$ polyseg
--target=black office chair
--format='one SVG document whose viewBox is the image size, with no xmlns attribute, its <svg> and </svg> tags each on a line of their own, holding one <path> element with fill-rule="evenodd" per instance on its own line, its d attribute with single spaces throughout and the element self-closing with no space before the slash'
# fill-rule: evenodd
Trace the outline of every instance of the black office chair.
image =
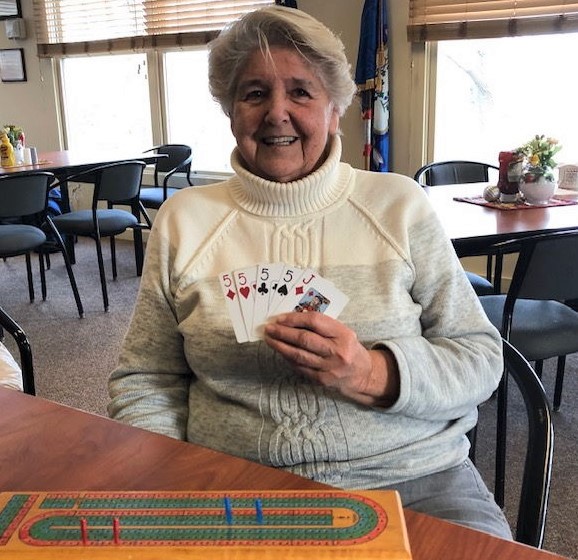
<svg viewBox="0 0 578 560">
<path fill-rule="evenodd" d="M 142 230 L 146 225 L 139 222 L 140 208 L 139 195 L 143 172 L 146 163 L 133 160 L 97 166 L 86 171 L 66 177 L 65 181 L 95 182 L 91 210 L 80 210 L 62 214 L 53 218 L 54 223 L 61 233 L 73 236 L 85 236 L 95 239 L 104 307 L 108 311 L 109 304 L 101 243 L 101 237 L 110 237 L 110 243 L 113 279 L 117 277 L 115 237 L 130 228 L 133 229 L 137 275 L 141 276 L 144 254 Z M 113 208 L 114 203 L 131 206 L 131 212 L 121 209 Z M 98 208 L 101 201 L 106 202 L 108 208 Z"/>
<path fill-rule="evenodd" d="M 143 153 L 154 152 L 158 154 L 166 154 L 168 157 L 158 159 L 154 167 L 154 187 L 146 187 L 141 189 L 140 197 L 140 201 L 143 207 L 143 216 L 149 227 L 153 225 L 145 209 L 159 209 L 162 204 L 179 189 L 169 187 L 169 182 L 172 176 L 177 172 L 184 173 L 189 186 L 193 186 L 191 175 L 192 151 L 190 146 L 182 144 L 164 144 L 147 150 Z"/>
<path fill-rule="evenodd" d="M 8 332 L 15 340 L 19 350 L 20 358 L 20 367 L 22 371 L 23 391 L 28 394 L 35 395 L 35 388 L 33 362 L 31 347 L 27 335 L 19 325 L 0 307 L 0 342 L 3 338 L 3 331 Z"/>
<path fill-rule="evenodd" d="M 545 233 L 493 245 L 494 251 L 506 251 L 519 250 L 519 255 L 507 295 L 481 296 L 480 302 L 491 321 L 501 332 L 528 360 L 536 362 L 536 372 L 541 378 L 544 359 L 557 357 L 557 370 L 553 403 L 554 411 L 560 408 L 566 356 L 578 351 L 578 312 L 563 302 L 578 299 L 578 229 L 568 231 Z"/>
<path fill-rule="evenodd" d="M 464 183 L 489 182 L 490 178 L 490 170 L 499 171 L 498 167 L 485 163 L 462 160 L 453 160 L 429 163 L 423 166 L 415 173 L 414 178 L 421 186 L 439 186 Z M 470 272 L 466 272 L 467 276 L 478 295 L 486 295 L 498 293 L 500 289 L 500 282 L 495 271 L 501 272 L 501 263 L 496 263 L 497 269 L 494 269 L 493 256 L 484 252 L 471 256 L 487 256 L 486 271 L 486 278 Z M 494 285 L 491 281 L 494 276 Z"/>
<path fill-rule="evenodd" d="M 517 541 L 540 548 L 543 542 L 552 470 L 553 446 L 553 426 L 549 404 L 541 382 L 526 359 L 507 341 L 503 339 L 504 365 L 504 374 L 498 390 L 496 436 L 495 477 L 495 499 L 499 506 L 503 507 L 505 502 L 507 417 L 508 413 L 507 402 L 508 380 L 513 379 L 523 399 L 528 420 L 527 443 L 520 493 L 515 537 Z M 476 430 L 473 430 L 470 456 L 475 462 L 475 438 Z"/>
<path fill-rule="evenodd" d="M 63 257 L 77 307 L 79 316 L 83 317 L 83 308 L 68 255 L 61 237 L 48 213 L 48 192 L 55 177 L 51 172 L 31 172 L 0 177 L 0 238 L 0 257 L 4 258 L 25 255 L 30 302 L 35 299 L 30 253 L 35 250 L 39 251 L 39 256 L 42 297 L 44 301 L 47 295 L 45 265 L 42 246 L 47 242 L 46 232 L 50 232 Z"/>
</svg>

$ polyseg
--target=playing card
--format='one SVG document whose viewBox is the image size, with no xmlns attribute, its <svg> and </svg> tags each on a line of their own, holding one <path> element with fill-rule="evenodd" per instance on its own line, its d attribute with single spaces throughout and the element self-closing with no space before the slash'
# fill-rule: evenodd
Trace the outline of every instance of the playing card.
<svg viewBox="0 0 578 560">
<path fill-rule="evenodd" d="M 237 342 L 242 343 L 247 342 L 249 339 L 243 318 L 237 289 L 232 272 L 227 272 L 219 275 L 219 280 L 226 303 L 228 312 L 232 322 Z"/>
<path fill-rule="evenodd" d="M 233 274 L 240 304 L 241 312 L 243 320 L 249 341 L 258 339 L 252 336 L 253 324 L 253 314 L 255 291 L 256 284 L 257 266 L 253 265 L 245 268 L 234 271 Z"/>
<path fill-rule="evenodd" d="M 298 295 L 295 291 L 282 302 L 275 311 L 275 315 L 292 311 L 303 312 L 317 311 L 336 319 L 350 299 L 329 281 L 321 277 L 317 276 L 306 285 L 306 289 Z"/>
<path fill-rule="evenodd" d="M 296 282 L 292 285 L 288 294 L 288 298 L 293 297 L 297 297 L 302 296 L 307 290 L 310 284 L 316 279 L 322 277 L 312 269 L 305 269 L 300 276 Z"/>
<path fill-rule="evenodd" d="M 263 337 L 262 329 L 269 315 L 269 306 L 271 298 L 271 293 L 275 290 L 275 286 L 283 270 L 283 263 L 262 263 L 257 266 L 256 287 L 254 294 L 253 321 L 251 334 L 249 335 L 258 340 Z"/>
<path fill-rule="evenodd" d="M 272 293 L 269 305 L 269 315 L 273 314 L 282 301 L 290 294 L 293 287 L 303 274 L 304 270 L 297 267 L 289 265 L 284 265 L 282 272 L 279 276 L 279 280 L 275 284 L 275 288 Z"/>
</svg>

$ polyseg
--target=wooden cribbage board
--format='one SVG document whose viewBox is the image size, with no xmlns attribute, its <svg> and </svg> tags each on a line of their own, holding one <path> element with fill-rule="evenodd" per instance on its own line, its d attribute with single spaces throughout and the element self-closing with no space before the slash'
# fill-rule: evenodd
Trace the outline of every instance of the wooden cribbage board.
<svg viewBox="0 0 578 560">
<path fill-rule="evenodd" d="M 411 555 L 399 495 L 393 491 L 260 491 L 150 492 L 0 492 L 0 559 L 34 560 L 79 558 L 89 560 L 151 559 L 270 560 L 288 559 L 411 560 Z"/>
</svg>

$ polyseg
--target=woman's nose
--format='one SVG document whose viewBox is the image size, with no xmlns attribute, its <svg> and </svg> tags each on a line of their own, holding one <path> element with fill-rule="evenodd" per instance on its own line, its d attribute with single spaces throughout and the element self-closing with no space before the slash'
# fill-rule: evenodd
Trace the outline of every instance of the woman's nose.
<svg viewBox="0 0 578 560">
<path fill-rule="evenodd" d="M 265 117 L 268 123 L 273 124 L 286 122 L 289 118 L 289 109 L 287 96 L 283 93 L 275 93 L 270 96 Z"/>
</svg>

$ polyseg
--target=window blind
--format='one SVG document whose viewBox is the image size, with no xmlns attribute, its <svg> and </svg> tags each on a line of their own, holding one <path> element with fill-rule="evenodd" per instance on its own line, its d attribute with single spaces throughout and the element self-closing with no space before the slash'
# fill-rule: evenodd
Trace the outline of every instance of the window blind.
<svg viewBox="0 0 578 560">
<path fill-rule="evenodd" d="M 549 34 L 578 31 L 578 2 L 558 0 L 410 0 L 409 11 L 408 39 L 413 42 L 473 38 L 487 38 L 539 34 Z"/>
<path fill-rule="evenodd" d="M 229 22 L 255 9 L 274 4 L 273 0 L 84 0 L 34 0 L 34 13 L 39 57 L 53 57 L 128 51 L 139 51 L 202 44 L 206 44 Z"/>
</svg>

